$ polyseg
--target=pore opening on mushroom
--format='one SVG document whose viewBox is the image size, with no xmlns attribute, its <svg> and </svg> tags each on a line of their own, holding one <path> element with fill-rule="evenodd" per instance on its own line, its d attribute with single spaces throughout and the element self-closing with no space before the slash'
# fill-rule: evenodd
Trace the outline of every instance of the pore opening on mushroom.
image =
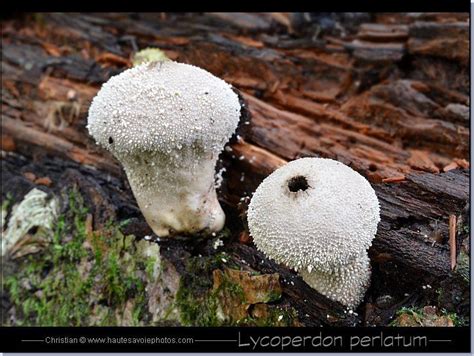
<svg viewBox="0 0 474 356">
<path fill-rule="evenodd" d="M 287 184 L 290 192 L 306 191 L 309 187 L 308 181 L 307 181 L 306 177 L 299 175 L 293 177 L 289 179 Z"/>
</svg>

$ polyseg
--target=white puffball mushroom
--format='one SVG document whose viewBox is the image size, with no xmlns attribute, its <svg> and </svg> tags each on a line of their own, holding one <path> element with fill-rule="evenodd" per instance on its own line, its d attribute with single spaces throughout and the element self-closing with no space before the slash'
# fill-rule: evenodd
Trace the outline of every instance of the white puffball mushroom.
<svg viewBox="0 0 474 356">
<path fill-rule="evenodd" d="M 365 252 L 346 265 L 338 266 L 330 272 L 324 272 L 317 269 L 312 269 L 310 273 L 307 268 L 299 271 L 299 274 L 309 286 L 328 298 L 339 302 L 348 307 L 354 308 L 361 302 L 370 283 L 371 270 L 369 258 Z"/>
<path fill-rule="evenodd" d="M 363 282 L 367 277 L 366 273 L 358 273 L 362 268 L 355 268 L 353 264 L 364 255 L 371 244 L 377 230 L 377 226 L 380 220 L 378 199 L 371 185 L 364 177 L 349 167 L 335 160 L 320 158 L 303 158 L 288 163 L 275 171 L 262 182 L 253 195 L 248 210 L 248 222 L 250 233 L 257 248 L 276 261 L 303 273 L 311 286 L 334 300 L 345 301 L 345 297 L 336 297 L 320 288 L 320 284 L 315 281 L 317 275 L 325 276 L 322 280 L 340 281 L 341 286 L 360 283 L 352 281 L 358 274 Z M 346 280 L 324 274 L 332 274 L 341 268 L 354 269 L 355 275 Z"/>
<path fill-rule="evenodd" d="M 123 166 L 138 204 L 147 222 L 158 236 L 164 237 L 180 233 L 193 233 L 201 231 L 219 231 L 224 226 L 225 216 L 219 204 L 214 186 L 215 165 L 219 154 L 236 129 L 239 121 L 241 108 L 238 97 L 229 84 L 203 69 L 191 65 L 169 61 L 141 64 L 111 78 L 103 85 L 90 106 L 88 120 L 88 130 L 98 143 L 113 153 Z"/>
<path fill-rule="evenodd" d="M 361 175 L 349 167 L 335 160 L 320 158 L 303 158 L 291 162 L 279 168 L 264 180 L 255 191 L 248 208 L 248 221 L 251 234 L 257 247 L 278 262 L 283 263 L 292 268 L 300 269 L 309 266 L 322 270 L 331 269 L 331 266 L 345 264 L 369 248 L 376 232 L 379 219 L 379 204 L 375 193 L 369 182 Z"/>
</svg>

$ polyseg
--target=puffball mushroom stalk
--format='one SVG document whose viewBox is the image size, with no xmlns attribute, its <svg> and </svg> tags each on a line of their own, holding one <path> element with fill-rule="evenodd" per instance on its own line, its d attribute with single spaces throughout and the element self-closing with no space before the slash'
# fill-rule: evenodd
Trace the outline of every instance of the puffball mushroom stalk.
<svg viewBox="0 0 474 356">
<path fill-rule="evenodd" d="M 362 300 L 366 290 L 370 283 L 371 270 L 369 258 L 365 252 L 347 264 L 335 267 L 331 272 L 326 272 L 316 269 L 311 270 L 311 272 L 307 269 L 303 269 L 298 273 L 308 285 L 330 299 L 337 301 L 349 307 L 356 307 Z"/>
<path fill-rule="evenodd" d="M 276 261 L 296 270 L 310 286 L 331 299 L 336 300 L 348 306 L 356 306 L 363 297 L 370 278 L 370 267 L 367 252 L 377 231 L 377 226 L 380 220 L 378 200 L 369 182 L 362 176 L 347 166 L 335 160 L 319 158 L 303 158 L 288 163 L 274 172 L 261 183 L 252 197 L 248 211 L 248 222 L 250 233 L 257 248 Z"/>
<path fill-rule="evenodd" d="M 225 216 L 219 204 L 214 186 L 215 165 L 219 154 L 236 129 L 240 116 L 240 105 L 238 97 L 229 84 L 198 67 L 170 61 L 143 64 L 125 71 L 106 82 L 93 100 L 89 111 L 88 122 L 89 132 L 99 144 L 110 150 L 123 166 L 138 204 L 146 220 L 155 233 L 161 237 L 171 236 L 179 233 L 190 234 L 202 231 L 219 231 L 224 226 Z"/>
</svg>

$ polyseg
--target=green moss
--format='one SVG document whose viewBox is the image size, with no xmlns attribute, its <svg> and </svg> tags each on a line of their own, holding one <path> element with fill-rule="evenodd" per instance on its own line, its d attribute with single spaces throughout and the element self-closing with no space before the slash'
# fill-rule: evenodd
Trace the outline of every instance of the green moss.
<svg viewBox="0 0 474 356">
<path fill-rule="evenodd" d="M 236 299 L 236 300 L 240 301 L 241 304 L 246 304 L 247 302 L 246 300 L 244 291 L 242 286 L 238 284 L 233 282 L 224 275 L 224 278 L 222 284 L 213 292 L 216 294 L 220 292 L 222 290 L 224 290 L 230 294 L 231 294 L 232 298 Z"/>
<path fill-rule="evenodd" d="M 186 273 L 182 275 L 174 306 L 178 309 L 181 324 L 187 326 L 236 326 L 240 325 L 257 326 L 292 326 L 297 318 L 297 312 L 292 308 L 283 309 L 277 306 L 268 306 L 268 315 L 261 318 L 254 318 L 250 316 L 239 320 L 233 320 L 227 315 L 219 315 L 222 311 L 220 304 L 222 298 L 227 301 L 233 301 L 242 304 L 248 304 L 243 286 L 230 279 L 226 273 L 221 273 L 219 286 L 214 289 L 214 280 L 211 271 L 232 265 L 230 258 L 224 252 L 211 256 L 190 258 L 186 268 Z M 282 295 L 278 292 L 269 292 L 267 302 L 279 300 Z"/>
<path fill-rule="evenodd" d="M 410 314 L 416 316 L 420 316 L 420 318 L 423 314 L 423 310 L 422 308 L 411 306 L 413 307 L 404 307 L 406 306 L 402 307 L 396 312 L 397 317 L 403 314 Z"/>
<path fill-rule="evenodd" d="M 220 266 L 223 262 L 224 255 L 220 253 L 213 256 L 207 257 L 193 257 L 189 259 L 186 268 L 186 272 L 181 278 L 175 301 L 175 307 L 179 308 L 180 322 L 185 326 L 218 326 L 221 324 L 217 317 L 217 300 L 214 293 L 211 293 L 212 283 L 212 271 Z"/>
<path fill-rule="evenodd" d="M 51 243 L 44 248 L 42 252 L 27 257 L 22 260 L 17 273 L 5 278 L 4 286 L 17 311 L 18 325 L 65 326 L 94 325 L 138 325 L 146 320 L 146 293 L 145 288 L 148 280 L 142 276 L 148 275 L 147 271 L 154 270 L 157 258 L 145 258 L 134 249 L 132 243 L 125 248 L 124 240 L 133 241 L 133 236 L 124 236 L 119 229 L 123 224 L 110 221 L 101 232 L 87 232 L 87 219 L 88 211 L 80 194 L 74 190 L 68 193 L 66 197 L 68 204 L 66 211 L 58 218 L 54 225 L 54 232 L 50 239 Z M 126 321 L 124 310 L 129 301 L 134 301 Z M 29 288 L 23 287 L 22 281 L 28 281 Z"/>
<path fill-rule="evenodd" d="M 49 243 L 40 252 L 19 259 L 18 272 L 5 278 L 3 284 L 11 302 L 15 307 L 15 325 L 66 326 L 91 325 L 95 326 L 134 325 L 149 325 L 152 317 L 148 310 L 147 286 L 151 283 L 156 283 L 162 269 L 158 245 L 143 241 L 136 242 L 134 236 L 124 236 L 121 230 L 128 222 L 108 221 L 100 231 L 91 232 L 87 222 L 89 213 L 80 194 L 74 190 L 61 197 L 68 205 L 55 221 L 47 239 Z M 270 312 L 258 320 L 249 317 L 244 320 L 229 320 L 222 316 L 221 304 L 223 295 L 242 304 L 247 304 L 243 287 L 224 274 L 220 286 L 214 290 L 213 271 L 225 267 L 241 270 L 224 251 L 209 256 L 188 258 L 186 262 L 185 271 L 182 275 L 174 303 L 170 303 L 164 317 L 160 317 L 160 322 L 167 319 L 170 314 L 178 311 L 180 323 L 187 326 L 258 325 L 289 325 L 295 318 L 292 313 L 272 306 Z M 269 291 L 267 301 L 275 301 L 281 297 L 279 293 Z M 230 233 L 225 230 L 216 237 L 226 239 Z"/>
<path fill-rule="evenodd" d="M 264 301 L 267 302 L 265 303 L 276 301 L 280 299 L 281 297 L 281 291 L 279 291 L 273 290 L 275 291 L 271 291 L 268 295 L 268 299 Z"/>
<path fill-rule="evenodd" d="M 427 316 L 422 308 L 411 306 L 413 307 L 402 307 L 396 312 L 396 316 L 399 317 L 405 314 L 411 316 L 413 316 L 415 320 L 424 320 Z M 438 315 L 440 317 L 448 317 L 452 321 L 454 326 L 467 326 L 468 324 L 467 320 L 463 317 L 456 314 L 458 313 L 450 312 L 446 311 L 446 309 L 442 309 Z M 388 325 L 398 327 L 398 319 L 395 319 Z M 436 292 L 440 295 L 443 291 L 439 288 Z"/>
<path fill-rule="evenodd" d="M 213 282 L 212 271 L 220 268 L 223 266 L 233 266 L 235 265 L 224 251 L 210 256 L 193 257 L 189 259 L 186 268 L 186 272 L 181 278 L 179 288 L 177 292 L 174 306 L 179 309 L 180 321 L 184 326 L 218 326 L 227 325 L 217 317 L 218 309 L 218 295 L 224 290 L 236 297 L 245 304 L 245 295 L 241 286 L 233 282 L 224 275 L 223 283 L 218 288 L 213 291 Z"/>
<path fill-rule="evenodd" d="M 287 308 L 275 307 L 269 306 L 268 310 L 268 314 L 264 317 L 256 318 L 249 316 L 236 322 L 235 325 L 246 326 L 271 327 L 280 326 L 294 326 L 296 320 L 298 320 L 298 316 L 296 311 L 293 307 Z"/>
<path fill-rule="evenodd" d="M 19 284 L 19 280 L 14 276 L 7 276 L 4 281 L 6 289 L 7 287 L 8 289 L 10 298 L 13 302 L 15 304 L 20 304 L 21 300 L 20 298 L 20 294 L 21 290 Z"/>
<path fill-rule="evenodd" d="M 209 289 L 202 293 L 197 293 L 193 287 L 197 286 L 199 288 L 209 283 L 202 281 L 194 280 L 195 284 L 187 285 L 182 278 L 179 289 L 176 296 L 176 301 L 175 305 L 179 308 L 180 314 L 180 320 L 183 325 L 188 326 L 213 326 L 232 325 L 234 321 L 224 322 L 217 317 L 218 310 L 219 294 L 223 291 L 225 291 L 245 304 L 245 295 L 242 287 L 235 283 L 224 277 L 222 284 L 213 291 L 209 285 Z"/>
<path fill-rule="evenodd" d="M 459 316 L 457 313 L 453 312 L 447 312 L 444 308 L 442 311 L 442 315 L 445 315 L 449 317 L 453 322 L 454 326 L 469 326 L 468 320 L 462 316 Z"/>
<path fill-rule="evenodd" d="M 1 206 L 1 210 L 3 211 L 7 211 L 10 206 L 12 201 L 12 197 L 11 193 L 7 193 L 6 198 L 2 201 Z"/>
<path fill-rule="evenodd" d="M 220 326 L 221 324 L 217 318 L 217 300 L 212 294 L 204 295 L 196 295 L 193 290 L 186 286 L 182 279 L 176 296 L 175 306 L 179 309 L 180 315 L 180 321 L 183 326 Z"/>
<path fill-rule="evenodd" d="M 145 261 L 145 271 L 149 280 L 151 280 L 154 278 L 154 274 L 155 268 L 157 264 L 157 258 L 150 256 Z"/>
</svg>

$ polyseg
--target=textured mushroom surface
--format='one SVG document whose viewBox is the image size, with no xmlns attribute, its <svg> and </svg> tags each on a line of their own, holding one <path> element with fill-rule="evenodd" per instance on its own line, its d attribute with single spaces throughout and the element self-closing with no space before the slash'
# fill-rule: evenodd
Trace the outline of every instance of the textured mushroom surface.
<svg viewBox="0 0 474 356">
<path fill-rule="evenodd" d="M 93 101 L 89 110 L 88 129 L 97 142 L 119 156 L 140 151 L 157 151 L 170 154 L 174 151 L 177 157 L 182 147 L 191 147 L 211 153 L 218 154 L 235 131 L 240 115 L 240 106 L 237 95 L 233 92 L 230 85 L 206 71 L 195 66 L 171 61 L 147 63 L 127 70 L 105 82 Z"/>
<path fill-rule="evenodd" d="M 240 116 L 240 105 L 238 97 L 229 84 L 198 67 L 170 61 L 143 64 L 125 71 L 106 82 L 93 100 L 89 111 L 88 128 L 90 133 L 100 145 L 111 151 L 122 163 L 139 206 L 149 224 L 158 236 L 167 236 L 180 233 L 192 233 L 204 230 L 217 231 L 223 227 L 225 216 L 218 202 L 214 186 L 215 165 L 219 154 L 236 129 Z"/>
<path fill-rule="evenodd" d="M 317 268 L 321 271 L 330 271 L 336 266 L 347 264 L 369 248 L 376 232 L 379 219 L 379 204 L 375 193 L 369 182 L 361 175 L 347 166 L 335 160 L 319 158 L 303 158 L 291 162 L 278 169 L 265 179 L 256 190 L 249 205 L 248 214 L 248 222 L 251 235 L 257 248 L 275 260 L 297 270 Z"/>
<path fill-rule="evenodd" d="M 302 269 L 299 274 L 308 285 L 330 299 L 337 301 L 349 307 L 355 307 L 361 302 L 370 283 L 371 272 L 369 259 L 366 253 L 364 253 L 346 265 L 336 267 L 330 272 L 323 272 L 317 269 L 310 272 L 306 269 Z"/>
</svg>

